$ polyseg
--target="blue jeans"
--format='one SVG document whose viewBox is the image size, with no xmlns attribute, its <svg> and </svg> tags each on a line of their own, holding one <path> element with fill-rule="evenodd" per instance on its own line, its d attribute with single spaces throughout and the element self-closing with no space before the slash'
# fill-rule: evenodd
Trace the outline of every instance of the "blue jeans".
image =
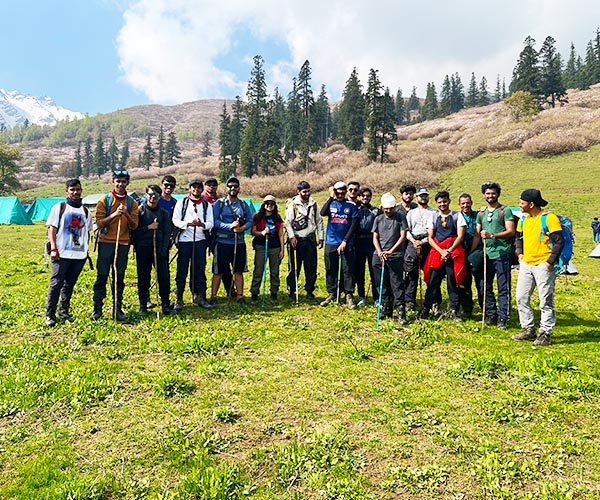
<svg viewBox="0 0 600 500">
<path fill-rule="evenodd" d="M 511 254 L 505 254 L 495 259 L 486 258 L 487 267 L 486 270 L 487 274 L 486 287 L 486 317 L 491 318 L 495 316 L 499 319 L 508 321 L 510 317 L 511 293 Z M 494 277 L 497 277 L 498 300 L 496 300 L 493 287 Z"/>
</svg>

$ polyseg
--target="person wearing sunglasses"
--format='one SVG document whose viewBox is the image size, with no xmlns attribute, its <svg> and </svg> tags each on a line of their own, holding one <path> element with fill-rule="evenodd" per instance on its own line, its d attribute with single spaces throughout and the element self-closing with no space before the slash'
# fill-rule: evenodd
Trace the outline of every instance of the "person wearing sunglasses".
<svg viewBox="0 0 600 500">
<path fill-rule="evenodd" d="M 360 191 L 360 183 L 357 181 L 350 181 L 347 185 L 347 194 L 348 200 L 356 205 L 360 205 L 360 199 L 359 195 Z"/>
<path fill-rule="evenodd" d="M 499 201 L 501 193 L 501 186 L 495 182 L 487 182 L 480 187 L 487 205 L 479 212 L 477 220 L 477 231 L 473 241 L 472 248 L 476 248 L 481 240 L 485 240 L 486 258 L 486 270 L 487 280 L 485 284 L 485 299 L 486 307 L 484 320 L 486 324 L 496 324 L 499 329 L 506 330 L 510 316 L 511 294 L 511 261 L 515 252 L 514 241 L 516 230 L 513 213 L 511 209 L 502 205 Z M 497 281 L 498 297 L 497 303 L 494 291 L 494 277 Z"/>
<path fill-rule="evenodd" d="M 467 319 L 471 318 L 474 304 L 472 289 L 473 279 L 475 281 L 479 306 L 483 307 L 483 248 L 480 243 L 475 249 L 472 244 L 476 233 L 476 229 L 478 213 L 472 209 L 473 202 L 470 194 L 466 193 L 462 193 L 459 197 L 459 204 L 461 211 L 466 223 L 466 228 L 465 237 L 462 244 L 467 254 L 467 259 L 469 263 L 468 268 L 469 272 L 462 285 L 459 289 L 461 309 L 463 314 L 463 318 Z"/>
<path fill-rule="evenodd" d="M 377 303 L 379 291 L 374 276 L 373 266 L 372 262 L 375 249 L 373 242 L 372 229 L 375 218 L 382 212 L 371 204 L 372 196 L 372 190 L 367 187 L 362 187 L 359 192 L 359 196 L 358 217 L 359 221 L 355 241 L 355 278 L 358 296 L 358 300 L 357 307 L 361 307 L 366 305 L 366 292 L 365 282 L 367 267 L 369 272 L 372 295 L 374 302 Z"/>
<path fill-rule="evenodd" d="M 165 175 L 161 181 L 162 190 L 161 191 L 162 193 L 160 198 L 158 201 L 158 207 L 164 209 L 172 218 L 173 213 L 177 200 L 172 196 L 175 190 L 176 186 L 176 180 L 174 176 L 170 175 Z"/>
<path fill-rule="evenodd" d="M 116 292 L 113 285 L 113 316 L 118 321 L 125 321 L 126 317 L 122 309 L 123 296 L 125 285 L 124 279 L 127 266 L 130 243 L 130 233 L 138 227 L 138 203 L 126 193 L 130 180 L 130 176 L 127 170 L 114 170 L 112 176 L 112 192 L 100 198 L 97 204 L 95 215 L 96 225 L 99 229 L 97 268 L 97 276 L 93 289 L 94 312 L 92 316 L 92 320 L 99 320 L 102 316 L 103 302 L 106 296 L 106 288 L 111 270 L 114 275 L 114 267 L 116 267 L 116 277 L 113 275 L 113 283 L 116 283 Z"/>
<path fill-rule="evenodd" d="M 437 298 L 442 294 L 440 290 L 442 281 L 446 276 L 449 305 L 449 318 L 455 321 L 460 321 L 459 310 L 459 289 L 468 273 L 465 250 L 462 244 L 466 230 L 466 224 L 462 213 L 450 210 L 450 197 L 448 191 L 440 191 L 434 196 L 439 211 L 427 222 L 428 238 L 431 249 L 424 264 L 424 280 L 427 285 L 424 304 L 419 314 L 419 319 L 428 319 L 430 311 Z"/>
<path fill-rule="evenodd" d="M 268 259 L 270 292 L 271 303 L 276 305 L 280 283 L 279 273 L 281 260 L 284 256 L 284 241 L 283 220 L 279 214 L 275 197 L 271 195 L 266 195 L 259 210 L 254 216 L 251 233 L 254 237 L 252 244 L 255 251 L 254 260 L 254 268 L 251 286 L 251 300 L 253 305 L 257 305 L 264 273 L 266 280 L 265 266 Z"/>
<path fill-rule="evenodd" d="M 154 265 L 158 278 L 158 287 L 163 315 L 171 315 L 173 311 L 170 306 L 170 282 L 169 259 L 169 246 L 172 226 L 171 217 L 168 212 L 159 206 L 162 190 L 158 185 L 151 184 L 146 187 L 144 196 L 147 201 L 138 209 L 139 223 L 137 228 L 132 233 L 132 242 L 136 250 L 137 285 L 140 308 L 139 313 L 145 316 L 148 312 L 148 304 L 150 300 L 150 290 L 152 269 Z"/>
</svg>

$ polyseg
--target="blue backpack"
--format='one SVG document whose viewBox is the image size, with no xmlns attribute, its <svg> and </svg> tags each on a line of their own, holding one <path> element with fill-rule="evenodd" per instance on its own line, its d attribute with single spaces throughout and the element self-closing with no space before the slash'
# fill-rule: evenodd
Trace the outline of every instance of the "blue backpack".
<svg viewBox="0 0 600 500">
<path fill-rule="evenodd" d="M 563 215 L 557 215 L 562 229 L 563 242 L 564 242 L 561 252 L 557 261 L 554 265 L 556 275 L 567 274 L 569 264 L 574 252 L 574 239 L 573 224 L 570 218 Z M 540 234 L 540 241 L 544 233 L 548 238 L 550 234 L 548 228 L 546 219 L 549 212 L 544 212 L 541 217 L 542 232 Z M 552 243 L 550 240 L 550 245 L 552 249 Z"/>
</svg>

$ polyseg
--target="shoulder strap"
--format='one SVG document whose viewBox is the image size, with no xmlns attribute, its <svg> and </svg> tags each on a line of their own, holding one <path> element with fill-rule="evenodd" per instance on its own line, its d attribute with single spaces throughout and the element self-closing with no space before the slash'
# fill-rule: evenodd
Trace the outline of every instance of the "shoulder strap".
<svg viewBox="0 0 600 500">
<path fill-rule="evenodd" d="M 499 217 L 501 225 L 505 228 L 506 228 L 505 221 L 505 205 L 504 207 L 501 203 L 498 208 L 499 208 Z"/>
<path fill-rule="evenodd" d="M 451 215 L 454 221 L 456 228 L 458 227 L 458 223 L 459 213 L 458 211 L 453 211 L 452 210 Z"/>
<path fill-rule="evenodd" d="M 481 225 L 482 224 L 483 216 L 484 212 L 485 214 L 486 207 L 482 207 L 478 212 L 476 220 L 476 223 Z"/>
<path fill-rule="evenodd" d="M 132 206 L 134 201 L 132 197 L 129 195 L 127 195 L 127 209 L 128 213 L 131 213 Z"/>
<path fill-rule="evenodd" d="M 187 208 L 189 204 L 189 197 L 186 196 L 183 201 L 182 206 L 182 220 L 183 220 L 187 211 Z"/>
<path fill-rule="evenodd" d="M 107 217 L 110 213 L 110 211 L 112 204 L 112 194 L 105 194 L 106 215 Z"/>
<path fill-rule="evenodd" d="M 542 233 L 546 235 L 547 236 L 549 236 L 549 230 L 547 224 L 547 216 L 549 212 L 544 212 L 541 216 L 541 221 L 542 231 L 540 234 L 540 241 L 542 238 Z"/>
</svg>

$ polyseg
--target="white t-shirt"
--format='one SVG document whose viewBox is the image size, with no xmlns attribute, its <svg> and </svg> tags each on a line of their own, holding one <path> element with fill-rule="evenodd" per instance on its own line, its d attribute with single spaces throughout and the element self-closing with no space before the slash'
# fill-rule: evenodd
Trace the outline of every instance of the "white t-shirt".
<svg viewBox="0 0 600 500">
<path fill-rule="evenodd" d="M 73 259 L 86 259 L 88 252 L 88 236 L 93 224 L 90 212 L 88 211 L 87 218 L 84 207 L 75 208 L 65 203 L 65 209 L 61 218 L 60 213 L 61 203 L 58 203 L 52 207 L 46 226 L 57 228 L 56 243 L 60 258 Z"/>
</svg>

